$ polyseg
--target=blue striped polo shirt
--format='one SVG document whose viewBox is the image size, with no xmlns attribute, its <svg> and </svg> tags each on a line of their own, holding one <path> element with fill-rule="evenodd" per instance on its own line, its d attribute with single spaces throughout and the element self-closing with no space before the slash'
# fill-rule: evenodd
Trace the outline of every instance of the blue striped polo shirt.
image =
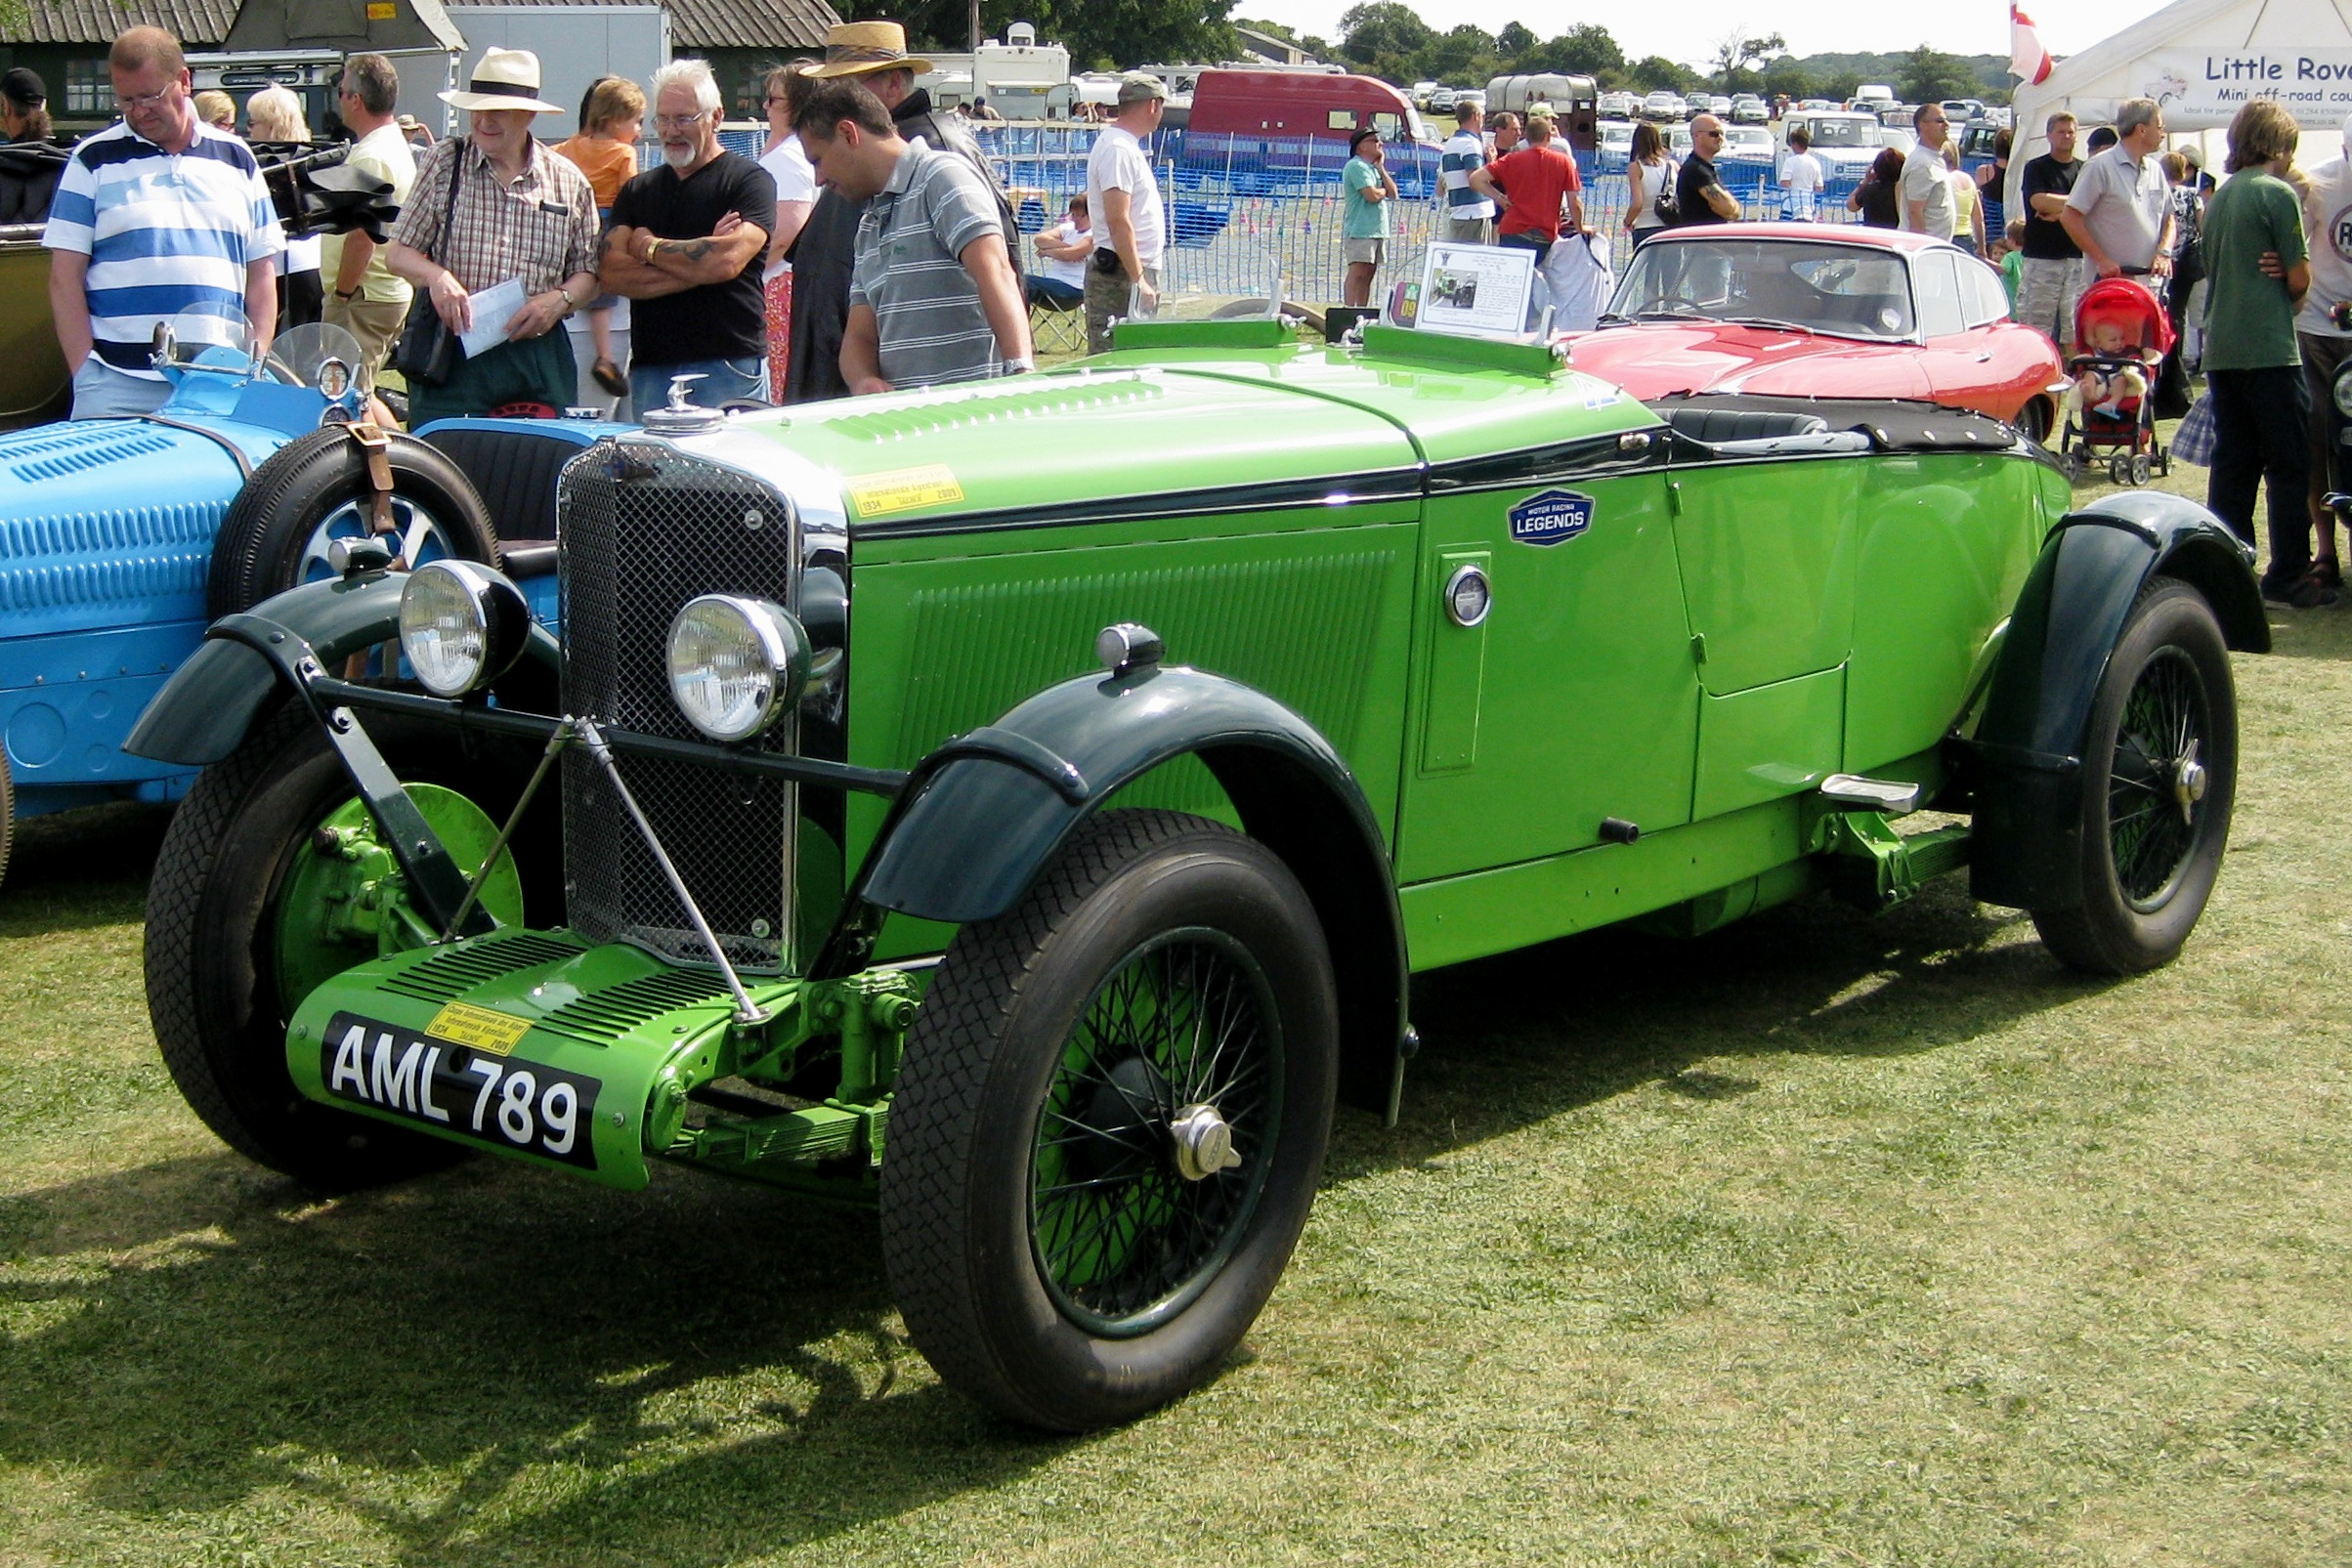
<svg viewBox="0 0 2352 1568">
<path fill-rule="evenodd" d="M 1444 144 L 1439 160 L 1439 182 L 1444 194 L 1447 218 L 1461 220 L 1486 219 L 1495 216 L 1495 204 L 1469 184 L 1470 173 L 1485 165 L 1483 142 L 1478 133 L 1463 130 Z"/>
<path fill-rule="evenodd" d="M 97 355 L 118 369 L 155 379 L 150 360 L 154 325 L 190 309 L 244 311 L 247 263 L 277 254 L 285 244 L 256 159 L 242 141 L 202 124 L 186 151 L 171 154 L 119 122 L 77 146 L 60 182 L 43 239 L 47 248 L 90 257 L 85 286 Z"/>
</svg>

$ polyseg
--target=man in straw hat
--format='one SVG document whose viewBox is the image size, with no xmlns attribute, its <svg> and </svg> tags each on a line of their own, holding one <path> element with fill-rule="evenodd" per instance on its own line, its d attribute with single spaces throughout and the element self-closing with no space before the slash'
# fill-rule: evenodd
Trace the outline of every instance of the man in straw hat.
<svg viewBox="0 0 2352 1568">
<path fill-rule="evenodd" d="M 443 142 L 420 171 L 385 258 L 389 269 L 430 296 L 432 307 L 452 334 L 472 328 L 474 295 L 519 278 L 525 298 L 508 321 L 502 340 L 461 361 L 442 386 L 410 386 L 410 426 L 436 418 L 484 414 L 510 403 L 537 403 L 560 410 L 572 402 L 577 379 L 566 333 L 552 329 L 599 293 L 596 267 L 599 222 L 592 187 L 577 167 L 536 142 L 531 128 L 535 115 L 563 110 L 539 99 L 540 62 L 529 51 L 492 48 L 476 64 L 467 90 L 440 92 L 443 101 L 469 111 L 469 134 Z"/>
<path fill-rule="evenodd" d="M 862 202 L 829 187 L 821 192 L 791 253 L 794 283 L 786 403 L 843 396 L 850 392 L 840 364 Z M 916 73 L 929 69 L 931 63 L 906 53 L 904 28 L 895 21 L 857 21 L 829 28 L 825 61 L 809 70 L 809 76 L 826 80 L 854 76 L 889 109 L 897 136 L 962 158 L 983 177 L 994 197 L 1008 254 L 1019 255 L 1019 237 L 1011 205 L 994 172 L 955 114 L 935 114 L 927 93 L 914 86 Z"/>
<path fill-rule="evenodd" d="M 243 143 L 204 125 L 193 110 L 192 78 L 179 40 L 157 26 L 135 26 L 118 35 L 107 58 L 110 82 L 124 120 L 80 142 L 60 180 L 43 240 L 52 253 L 49 292 L 56 330 L 66 364 L 73 367 L 73 418 L 99 418 L 148 413 L 163 404 L 173 390 L 150 361 L 153 329 L 186 310 L 240 301 L 249 327 L 266 347 L 278 314 L 275 258 L 285 244 L 256 159 Z"/>
</svg>

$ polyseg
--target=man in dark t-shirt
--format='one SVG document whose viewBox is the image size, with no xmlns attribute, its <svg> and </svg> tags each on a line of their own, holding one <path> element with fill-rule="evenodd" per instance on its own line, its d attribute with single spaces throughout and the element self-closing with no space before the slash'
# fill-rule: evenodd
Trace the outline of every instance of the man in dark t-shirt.
<svg viewBox="0 0 2352 1568">
<path fill-rule="evenodd" d="M 1691 120 L 1692 151 L 1683 159 L 1676 181 L 1677 227 L 1734 221 L 1741 217 L 1738 202 L 1723 188 L 1714 159 L 1722 150 L 1726 135 L 1721 121 L 1712 114 L 1700 114 Z"/>
<path fill-rule="evenodd" d="M 630 396 L 637 416 L 665 404 L 672 376 L 700 374 L 689 395 L 697 404 L 713 407 L 740 397 L 769 402 L 762 270 L 767 238 L 776 222 L 773 178 L 754 161 L 721 148 L 715 137 L 721 98 L 705 62 L 676 61 L 654 76 L 655 129 L 662 142 L 663 165 L 626 181 L 614 201 L 600 265 L 604 287 L 632 299 Z"/>
<path fill-rule="evenodd" d="M 2015 319 L 2047 335 L 2063 352 L 2071 349 L 2074 337 L 2074 305 L 2081 285 L 2080 252 L 2059 219 L 2083 166 L 2074 154 L 2077 124 L 2072 113 L 2060 112 L 2050 116 L 2045 129 L 2051 151 L 2025 163 L 2021 178 L 2026 233 L 2021 248 L 2021 269 Z"/>
</svg>

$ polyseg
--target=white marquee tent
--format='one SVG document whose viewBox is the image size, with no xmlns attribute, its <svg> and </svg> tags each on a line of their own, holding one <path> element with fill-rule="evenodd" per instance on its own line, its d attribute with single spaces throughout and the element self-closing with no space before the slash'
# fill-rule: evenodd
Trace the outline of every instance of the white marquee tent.
<svg viewBox="0 0 2352 1568">
<path fill-rule="evenodd" d="M 2058 64 L 2040 85 L 2020 85 L 2015 95 L 2017 143 L 2011 165 L 2013 186 L 2026 159 L 2048 150 L 2042 129 L 2051 112 L 2069 108 L 2086 126 L 2112 121 L 2122 101 L 2143 96 L 2160 101 L 2168 129 L 2176 135 L 2208 131 L 2206 168 L 2219 172 L 2220 130 L 2250 96 L 2275 97 L 2294 114 L 2306 134 L 2303 161 L 2333 155 L 2338 131 L 2352 109 L 2352 0 L 2178 0 L 2173 4 Z"/>
</svg>

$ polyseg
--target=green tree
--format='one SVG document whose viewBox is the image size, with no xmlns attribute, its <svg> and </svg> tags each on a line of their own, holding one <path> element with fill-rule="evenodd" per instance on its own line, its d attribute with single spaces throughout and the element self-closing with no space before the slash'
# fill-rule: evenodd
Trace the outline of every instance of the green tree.
<svg viewBox="0 0 2352 1568">
<path fill-rule="evenodd" d="M 1751 63 L 1760 63 L 1785 52 L 1786 46 L 1782 35 L 1776 32 L 1760 36 L 1749 36 L 1743 22 L 1718 41 L 1712 59 L 1712 73 L 1728 91 L 1732 90 L 1732 76 L 1745 72 Z"/>
<path fill-rule="evenodd" d="M 1827 96 L 1819 90 L 1817 79 L 1802 62 L 1793 57 L 1784 55 L 1768 63 L 1762 73 L 1762 87 L 1758 90 L 1767 96 L 1785 95 L 1793 102 L 1813 97 Z"/>
<path fill-rule="evenodd" d="M 1126 68 L 1139 64 L 1230 59 L 1239 52 L 1228 21 L 1235 0 L 983 0 L 981 21 L 989 36 L 1001 38 L 1011 21 L 1033 21 L 1041 38 L 1068 47 L 1075 68 Z M 914 46 L 959 51 L 969 47 L 969 0 L 859 0 L 853 9 L 856 18 L 903 21 Z"/>
<path fill-rule="evenodd" d="M 1696 74 L 1661 56 L 1651 55 L 1633 63 L 1626 71 L 1635 84 L 1644 91 L 1665 91 L 1687 92 L 1700 83 Z"/>
<path fill-rule="evenodd" d="M 1567 32 L 1523 52 L 1515 62 L 1514 68 L 1520 71 L 1615 76 L 1627 70 L 1622 49 L 1604 25 L 1589 22 L 1577 25 Z"/>
<path fill-rule="evenodd" d="M 1933 103 L 1946 98 L 1973 96 L 1976 75 L 1965 62 L 1956 57 L 1936 51 L 1924 43 L 1904 56 L 1895 88 L 1903 102 L 1918 105 Z"/>
<path fill-rule="evenodd" d="M 1532 30 L 1517 21 L 1506 22 L 1496 35 L 1496 47 L 1498 55 L 1515 69 L 1519 68 L 1518 61 L 1537 46 L 1539 40 Z"/>
<path fill-rule="evenodd" d="M 1475 24 L 1463 23 L 1451 28 L 1419 54 L 1419 64 L 1426 78 L 1457 83 L 1471 79 L 1475 75 L 1482 83 L 1496 63 L 1496 39 Z"/>
<path fill-rule="evenodd" d="M 1403 81 L 1413 80 L 1425 52 L 1437 42 L 1437 36 L 1411 7 L 1393 0 L 1368 0 L 1349 9 L 1341 18 L 1340 53 L 1346 62 L 1360 70 Z"/>
</svg>

